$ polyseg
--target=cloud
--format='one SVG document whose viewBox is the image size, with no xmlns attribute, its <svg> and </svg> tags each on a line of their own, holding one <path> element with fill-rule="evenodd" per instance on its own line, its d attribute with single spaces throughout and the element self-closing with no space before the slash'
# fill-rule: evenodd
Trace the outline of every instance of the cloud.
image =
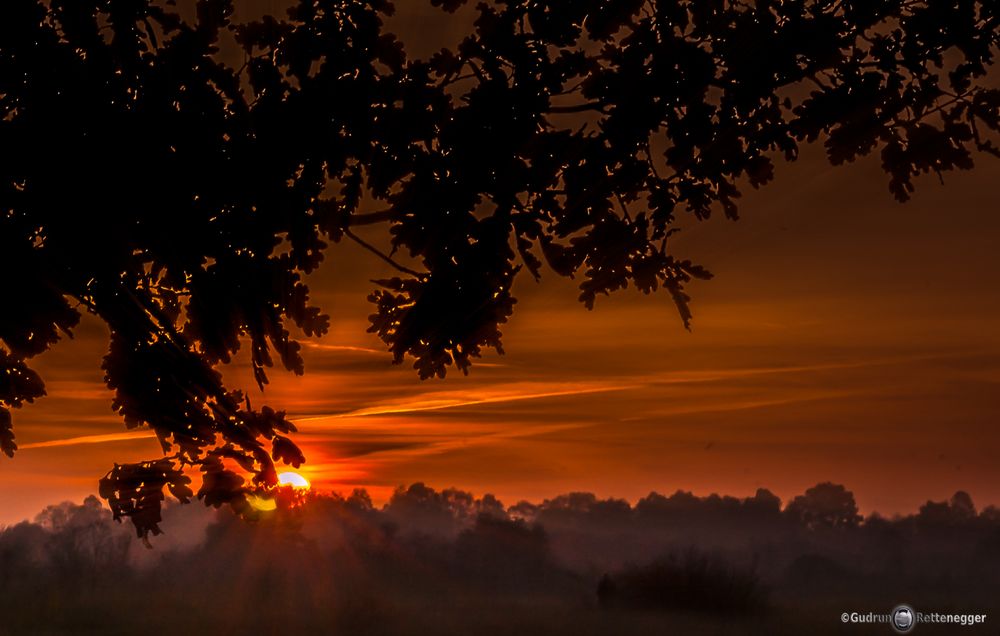
<svg viewBox="0 0 1000 636">
<path fill-rule="evenodd" d="M 96 435 L 89 435 L 70 438 L 50 440 L 19 445 L 19 450 L 37 449 L 80 445 L 99 444 L 127 441 L 131 441 L 139 439 L 147 439 L 156 437 L 154 433 L 150 431 L 136 431 L 123 433 Z"/>
<path fill-rule="evenodd" d="M 329 352 L 340 352 L 359 353 L 374 354 L 384 356 L 388 356 L 388 352 L 371 348 L 358 346 L 346 345 L 340 345 L 317 342 L 309 341 L 303 341 L 302 346 L 307 349 Z"/>
<path fill-rule="evenodd" d="M 641 388 L 643 384 L 627 383 L 525 383 L 459 391 L 426 392 L 416 397 L 395 401 L 390 400 L 374 406 L 360 408 L 344 412 L 319 415 L 298 419 L 296 423 L 307 422 L 313 423 L 325 420 L 344 418 L 352 418 L 387 415 L 399 415 L 422 412 L 503 403 L 564 397 L 631 390 Z"/>
</svg>

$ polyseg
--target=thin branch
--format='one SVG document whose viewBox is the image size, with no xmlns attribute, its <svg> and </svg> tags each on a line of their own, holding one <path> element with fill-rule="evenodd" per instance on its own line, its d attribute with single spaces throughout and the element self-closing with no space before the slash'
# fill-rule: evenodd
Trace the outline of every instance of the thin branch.
<svg viewBox="0 0 1000 636">
<path fill-rule="evenodd" d="M 566 106 L 550 106 L 546 112 L 550 114 L 569 114 L 586 112 L 591 111 L 604 112 L 605 106 L 602 102 L 590 102 L 588 103 Z"/>
<path fill-rule="evenodd" d="M 579 91 L 588 78 L 585 78 L 580 80 L 573 85 L 562 90 L 561 91 L 552 93 L 551 96 L 563 96 L 571 94 Z"/>
<path fill-rule="evenodd" d="M 450 76 L 441 82 L 440 86 L 445 87 L 458 82 L 468 79 L 473 79 L 477 76 L 473 73 L 466 73 L 468 74 Z"/>
<path fill-rule="evenodd" d="M 465 62 L 471 67 L 475 75 L 481 82 L 485 82 L 487 78 L 484 75 L 481 69 L 470 59 Z"/>
<path fill-rule="evenodd" d="M 426 275 L 406 267 L 398 263 L 389 256 L 351 232 L 349 228 L 344 228 L 343 231 L 346 236 L 370 252 L 374 254 L 398 270 L 422 280 Z"/>
<path fill-rule="evenodd" d="M 393 220 L 394 216 L 394 210 L 388 209 L 367 213 L 352 213 L 348 211 L 342 211 L 339 205 L 334 201 L 326 199 L 319 199 L 313 203 L 314 208 L 336 214 L 338 226 L 345 228 L 351 226 L 361 226 L 370 225 Z"/>
<path fill-rule="evenodd" d="M 625 219 L 630 222 L 632 221 L 630 214 L 626 205 L 623 199 L 620 194 L 616 192 L 614 195 L 621 208 L 623 214 Z"/>
<path fill-rule="evenodd" d="M 153 46 L 153 50 L 159 49 L 159 43 L 152 25 L 148 17 L 143 18 L 143 22 L 146 28 L 147 35 L 151 41 Z"/>
<path fill-rule="evenodd" d="M 347 217 L 347 225 L 352 226 L 362 226 L 375 224 L 392 220 L 395 212 L 391 209 L 361 214 L 352 214 Z"/>
</svg>

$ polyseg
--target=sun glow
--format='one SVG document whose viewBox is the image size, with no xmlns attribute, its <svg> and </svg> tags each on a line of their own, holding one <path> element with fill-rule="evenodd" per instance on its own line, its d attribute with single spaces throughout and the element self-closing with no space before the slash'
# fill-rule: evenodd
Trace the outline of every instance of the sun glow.
<svg viewBox="0 0 1000 636">
<path fill-rule="evenodd" d="M 269 512 L 277 509 L 277 502 L 272 497 L 264 497 L 257 495 L 249 495 L 247 498 L 249 505 L 255 510 L 262 512 Z"/>
<path fill-rule="evenodd" d="M 310 483 L 306 478 L 299 474 L 294 472 L 283 472 L 278 475 L 278 483 L 282 486 L 291 486 L 296 489 L 310 489 Z"/>
</svg>

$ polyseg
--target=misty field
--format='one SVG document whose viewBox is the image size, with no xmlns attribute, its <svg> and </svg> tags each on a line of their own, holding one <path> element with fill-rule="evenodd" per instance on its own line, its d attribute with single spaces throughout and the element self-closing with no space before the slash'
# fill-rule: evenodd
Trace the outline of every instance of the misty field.
<svg viewBox="0 0 1000 636">
<path fill-rule="evenodd" d="M 507 508 L 494 499 L 452 490 L 436 491 L 419 484 L 398 491 L 386 506 L 376 509 L 362 491 L 348 497 L 309 495 L 301 505 L 247 521 L 196 505 L 168 507 L 164 522 L 165 534 L 154 538 L 151 550 L 135 539 L 128 525 L 114 523 L 96 499 L 49 507 L 35 519 L 0 531 L 0 634 L 352 634 L 378 636 L 493 634 L 605 635 L 610 634 L 892 634 L 887 625 L 842 625 L 841 612 L 886 612 L 902 601 L 923 611 L 993 612 L 1000 560 L 1000 520 L 991 507 L 978 512 L 961 492 L 949 502 L 928 503 L 917 514 L 892 520 L 854 517 L 848 506 L 839 517 L 816 516 L 822 501 L 781 502 L 764 490 L 750 498 L 651 495 L 634 505 L 582 493 Z M 920 633 L 953 633 L 945 627 L 920 625 Z M 969 632 L 989 633 L 990 620 Z"/>
</svg>

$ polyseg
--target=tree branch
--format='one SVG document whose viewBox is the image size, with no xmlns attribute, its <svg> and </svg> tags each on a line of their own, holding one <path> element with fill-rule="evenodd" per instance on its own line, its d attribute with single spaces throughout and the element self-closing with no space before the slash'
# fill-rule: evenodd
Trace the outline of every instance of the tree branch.
<svg viewBox="0 0 1000 636">
<path fill-rule="evenodd" d="M 370 252 L 374 254 L 398 270 L 422 280 L 426 277 L 426 274 L 422 274 L 414 270 L 408 268 L 396 262 L 396 261 L 356 235 L 348 228 L 344 228 L 343 231 L 346 236 Z"/>
<path fill-rule="evenodd" d="M 361 214 L 352 214 L 347 217 L 347 225 L 352 226 L 360 226 L 371 225 L 392 220 L 395 212 L 391 209 Z"/>
<path fill-rule="evenodd" d="M 395 215 L 393 209 L 386 209 L 368 213 L 353 213 L 341 211 L 336 202 L 328 199 L 319 199 L 313 203 L 313 207 L 322 209 L 326 211 L 335 213 L 336 221 L 340 229 L 352 226 L 360 226 L 371 225 L 384 222 L 391 221 Z"/>
<path fill-rule="evenodd" d="M 550 106 L 546 111 L 547 113 L 554 114 L 568 114 L 592 111 L 604 112 L 605 106 L 602 102 L 589 102 L 588 103 L 566 106 Z"/>
</svg>

